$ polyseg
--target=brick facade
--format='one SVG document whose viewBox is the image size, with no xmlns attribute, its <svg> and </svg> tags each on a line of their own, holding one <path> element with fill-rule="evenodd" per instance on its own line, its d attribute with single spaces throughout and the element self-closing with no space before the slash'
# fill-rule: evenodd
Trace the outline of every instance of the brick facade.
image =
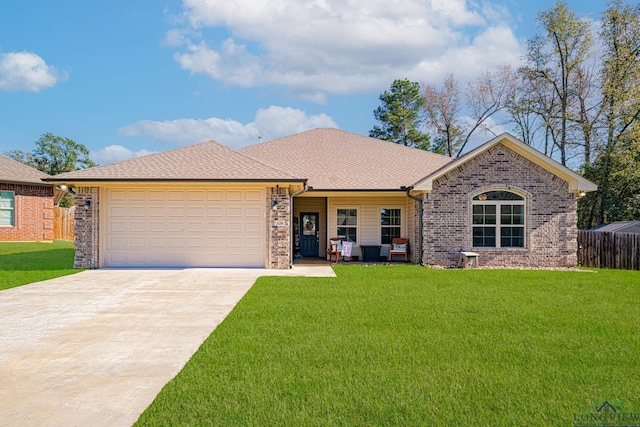
<svg viewBox="0 0 640 427">
<path fill-rule="evenodd" d="M 74 267 L 79 268 L 94 269 L 99 268 L 99 215 L 100 193 L 98 187 L 77 187 L 76 192 L 75 199 L 77 207 L 75 211 L 75 252 Z"/>
<path fill-rule="evenodd" d="M 407 228 L 409 247 L 409 261 L 417 264 L 421 262 L 420 255 L 420 240 L 419 235 L 422 228 L 420 222 L 420 205 L 418 201 L 409 198 L 407 204 L 407 222 L 408 220 Z"/>
<path fill-rule="evenodd" d="M 0 226 L 0 241 L 53 241 L 53 187 L 49 185 L 39 185 L 4 183 L 0 183 L 0 191 L 9 191 L 14 192 L 14 226 Z"/>
<path fill-rule="evenodd" d="M 292 246 L 291 227 L 291 208 L 290 203 L 291 199 L 288 188 L 274 187 L 272 188 L 267 188 L 266 194 L 267 228 L 267 243 L 266 254 L 267 252 L 266 268 L 275 269 L 287 269 L 290 267 Z M 276 200 L 277 206 L 273 210 L 273 204 Z"/>
<path fill-rule="evenodd" d="M 449 267 L 457 265 L 459 250 L 472 250 L 479 253 L 479 266 L 565 267 L 576 266 L 577 196 L 569 191 L 567 182 L 547 171 L 501 144 L 498 144 L 434 181 L 432 192 L 424 196 L 424 222 L 423 226 L 424 244 L 424 259 L 427 264 Z M 472 247 L 472 227 L 471 200 L 473 195 L 493 189 L 511 189 L 525 195 L 525 248 L 488 249 Z"/>
</svg>

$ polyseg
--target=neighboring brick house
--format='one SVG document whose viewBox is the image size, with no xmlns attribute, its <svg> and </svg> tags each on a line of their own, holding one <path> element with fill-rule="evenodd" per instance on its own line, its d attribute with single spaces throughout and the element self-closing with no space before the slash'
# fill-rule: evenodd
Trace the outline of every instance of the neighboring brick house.
<svg viewBox="0 0 640 427">
<path fill-rule="evenodd" d="M 42 181 L 43 178 L 50 178 L 50 176 L 14 160 L 0 155 L 0 241 L 53 241 L 53 207 L 54 185 Z"/>
<path fill-rule="evenodd" d="M 47 181 L 76 187 L 76 264 L 77 268 L 173 266 L 288 268 L 296 258 L 323 258 L 330 238 L 338 236 L 353 243 L 353 257 L 362 257 L 364 248 L 379 247 L 381 257 L 387 257 L 389 245 L 394 236 L 408 238 L 412 262 L 443 266 L 455 266 L 460 250 L 480 252 L 480 266 L 573 266 L 576 262 L 576 209 L 579 196 L 597 186 L 506 133 L 456 159 L 334 129 L 317 129 L 234 151 L 213 141 L 103 166 L 59 175 Z"/>
</svg>

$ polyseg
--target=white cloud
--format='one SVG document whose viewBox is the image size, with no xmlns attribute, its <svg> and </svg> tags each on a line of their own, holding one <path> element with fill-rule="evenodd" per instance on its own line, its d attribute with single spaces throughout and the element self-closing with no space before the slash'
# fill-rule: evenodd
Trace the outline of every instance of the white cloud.
<svg viewBox="0 0 640 427">
<path fill-rule="evenodd" d="M 43 58 L 31 52 L 12 52 L 8 53 L 0 54 L 0 90 L 11 91 L 23 91 L 38 92 L 43 89 L 52 87 L 68 78 L 68 73 L 61 73 L 57 71 L 55 67 L 47 65 Z"/>
<path fill-rule="evenodd" d="M 176 143 L 180 145 L 185 145 L 202 142 L 213 139 L 229 147 L 236 148 L 252 145 L 258 142 L 258 137 L 261 136 L 265 141 L 319 127 L 339 127 L 327 114 L 309 115 L 301 110 L 288 107 L 271 106 L 257 111 L 253 122 L 243 124 L 237 121 L 230 119 L 211 118 L 207 119 L 179 119 L 167 121 L 160 121 L 144 120 L 136 122 L 119 129 L 119 134 L 126 136 L 134 136 L 145 135 L 159 141 Z"/>
<path fill-rule="evenodd" d="M 107 164 L 132 158 L 151 154 L 154 152 L 143 149 L 138 151 L 133 151 L 121 145 L 111 145 L 99 150 L 90 152 L 90 157 L 96 164 L 101 165 Z"/>
<path fill-rule="evenodd" d="M 181 67 L 193 73 L 203 74 L 227 84 L 249 87 L 276 85 L 286 87 L 301 98 L 324 102 L 327 93 L 341 94 L 363 92 L 385 88 L 395 79 L 405 77 L 418 81 L 437 82 L 452 71 L 474 74 L 486 68 L 505 63 L 515 64 L 523 51 L 512 31 L 503 22 L 509 18 L 506 9 L 494 7 L 485 2 L 476 8 L 466 0 L 295 0 L 224 2 L 212 0 L 183 0 L 185 21 L 190 23 L 188 28 L 170 31 L 166 37 L 174 47 L 182 44 L 183 48 L 174 57 Z M 230 36 L 222 41 L 204 37 L 204 28 L 224 28 Z"/>
</svg>

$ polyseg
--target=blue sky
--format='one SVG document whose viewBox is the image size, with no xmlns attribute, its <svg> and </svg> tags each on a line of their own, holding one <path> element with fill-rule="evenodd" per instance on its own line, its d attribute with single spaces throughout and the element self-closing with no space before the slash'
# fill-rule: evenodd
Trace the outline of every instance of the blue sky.
<svg viewBox="0 0 640 427">
<path fill-rule="evenodd" d="M 235 148 L 258 143 L 258 135 L 268 140 L 317 127 L 337 127 L 366 136 L 375 123 L 372 112 L 379 104 L 378 95 L 399 77 L 438 85 L 449 72 L 462 80 L 504 63 L 517 65 L 527 39 L 536 33 L 536 12 L 553 7 L 554 1 L 497 0 L 493 1 L 435 0 L 244 0 L 153 0 L 141 1 L 3 0 L 0 9 L 0 154 L 12 149 L 33 150 L 35 140 L 47 131 L 85 144 L 99 164 L 213 139 Z M 581 16 L 598 21 L 606 2 L 598 0 L 569 0 L 569 4 Z"/>
</svg>

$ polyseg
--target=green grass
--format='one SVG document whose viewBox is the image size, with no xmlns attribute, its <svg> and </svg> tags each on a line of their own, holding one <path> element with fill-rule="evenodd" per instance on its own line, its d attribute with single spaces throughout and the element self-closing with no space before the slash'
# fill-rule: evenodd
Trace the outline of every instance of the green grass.
<svg viewBox="0 0 640 427">
<path fill-rule="evenodd" d="M 575 425 L 574 416 L 598 401 L 619 401 L 629 410 L 640 414 L 640 272 L 616 271 L 583 272 L 483 270 L 433 270 L 415 266 L 375 267 L 337 266 L 338 279 L 276 277 L 260 279 L 175 378 L 167 385 L 136 423 L 141 426 L 209 425 L 302 426 L 330 425 L 359 426 L 382 425 Z"/>
<path fill-rule="evenodd" d="M 73 242 L 55 241 L 51 243 L 28 243 L 0 242 L 0 290 L 71 274 L 81 271 L 73 268 L 74 251 Z"/>
</svg>

